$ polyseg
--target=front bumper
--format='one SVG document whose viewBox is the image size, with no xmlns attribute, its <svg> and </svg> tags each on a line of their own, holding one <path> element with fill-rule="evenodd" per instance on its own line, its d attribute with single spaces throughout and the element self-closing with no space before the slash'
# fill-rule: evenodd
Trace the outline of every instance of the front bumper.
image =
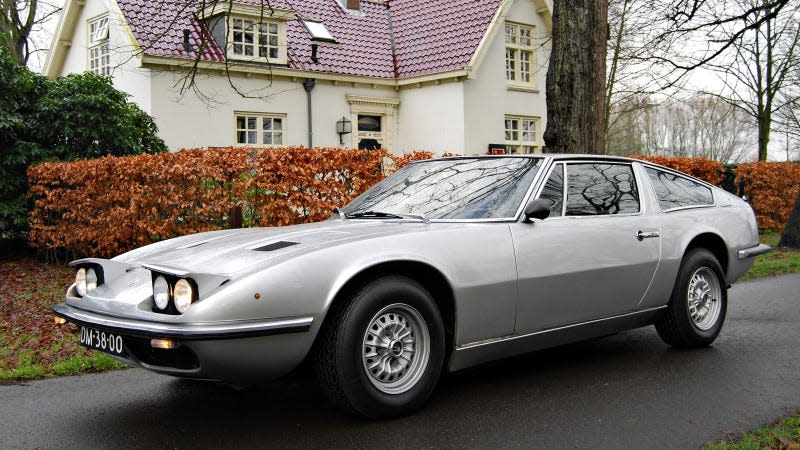
<svg viewBox="0 0 800 450">
<path fill-rule="evenodd" d="M 738 259 L 745 259 L 753 257 L 770 252 L 773 248 L 769 246 L 764 244 L 758 244 L 758 245 L 739 250 L 738 253 Z"/>
<path fill-rule="evenodd" d="M 247 337 L 291 333 L 308 332 L 313 322 L 312 317 L 226 321 L 209 323 L 173 324 L 151 322 L 115 317 L 83 310 L 62 303 L 53 307 L 54 314 L 76 324 L 101 328 L 133 336 L 187 340 L 233 339 Z"/>
<path fill-rule="evenodd" d="M 223 380 L 238 383 L 247 383 L 270 380 L 285 374 L 293 369 L 304 359 L 312 345 L 315 334 L 312 330 L 313 317 L 224 321 L 209 323 L 190 323 L 184 324 L 162 323 L 111 316 L 78 308 L 65 304 L 58 304 L 53 309 L 53 314 L 76 324 L 113 333 L 123 337 L 125 356 L 112 356 L 126 362 L 155 372 L 183 377 Z M 169 349 L 155 348 L 150 339 L 168 339 L 174 341 L 174 347 Z"/>
</svg>

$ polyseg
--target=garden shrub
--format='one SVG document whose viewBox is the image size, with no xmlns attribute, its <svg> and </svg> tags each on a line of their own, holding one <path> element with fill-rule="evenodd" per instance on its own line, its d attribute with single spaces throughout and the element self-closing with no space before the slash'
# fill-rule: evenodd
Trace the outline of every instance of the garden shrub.
<svg viewBox="0 0 800 450">
<path fill-rule="evenodd" d="M 90 73 L 74 74 L 50 80 L 19 65 L 4 46 L 0 45 L 0 240 L 24 237 L 28 227 L 26 219 L 30 206 L 25 200 L 28 189 L 26 171 L 29 165 L 42 161 L 69 160 L 107 155 L 128 155 L 166 151 L 166 146 L 158 136 L 154 119 L 128 100 L 129 95 L 114 88 L 110 78 Z"/>
</svg>

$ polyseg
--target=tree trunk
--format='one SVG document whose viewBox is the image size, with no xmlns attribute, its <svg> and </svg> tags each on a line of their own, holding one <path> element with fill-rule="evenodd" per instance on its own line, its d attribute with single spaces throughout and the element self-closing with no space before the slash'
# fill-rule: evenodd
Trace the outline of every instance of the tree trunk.
<svg viewBox="0 0 800 450">
<path fill-rule="evenodd" d="M 33 27 L 36 22 L 36 15 L 38 4 L 38 0 L 31 0 L 22 5 L 18 2 L 7 0 L 2 0 L 0 3 L 0 35 L 4 35 L 0 40 L 0 45 L 6 46 L 18 64 L 22 65 L 26 64 L 30 55 L 29 50 L 29 40 Z"/>
<path fill-rule="evenodd" d="M 781 238 L 779 242 L 779 246 L 785 247 L 800 248 L 800 193 L 798 193 L 794 208 L 784 228 Z"/>
<path fill-rule="evenodd" d="M 768 147 L 771 124 L 771 116 L 770 111 L 765 110 L 758 116 L 758 161 L 767 161 L 768 155 Z"/>
<path fill-rule="evenodd" d="M 608 25 L 608 0 L 554 0 L 552 50 L 546 80 L 547 124 L 544 136 L 546 151 L 556 153 L 580 153 L 603 154 L 605 146 L 605 86 Z"/>
</svg>

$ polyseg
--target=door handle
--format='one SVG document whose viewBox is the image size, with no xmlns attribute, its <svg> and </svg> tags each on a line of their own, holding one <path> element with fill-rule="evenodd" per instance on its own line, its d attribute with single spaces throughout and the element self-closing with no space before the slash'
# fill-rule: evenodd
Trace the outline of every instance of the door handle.
<svg viewBox="0 0 800 450">
<path fill-rule="evenodd" d="M 652 238 L 659 237 L 660 233 L 656 231 L 643 231 L 639 230 L 636 236 L 639 241 L 641 241 L 647 238 Z"/>
</svg>

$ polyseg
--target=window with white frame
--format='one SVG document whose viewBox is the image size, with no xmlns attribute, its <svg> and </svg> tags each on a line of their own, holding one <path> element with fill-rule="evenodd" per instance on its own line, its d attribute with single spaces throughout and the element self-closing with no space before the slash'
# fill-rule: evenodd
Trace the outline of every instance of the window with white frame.
<svg viewBox="0 0 800 450">
<path fill-rule="evenodd" d="M 88 24 L 88 70 L 96 74 L 103 75 L 110 75 L 110 69 L 109 32 L 109 21 L 108 14 L 100 17 L 90 20 Z"/>
<path fill-rule="evenodd" d="M 268 146 L 275 145 L 284 145 L 284 137 L 286 122 L 286 117 L 283 115 L 250 113 L 243 113 L 237 112 L 235 115 L 235 134 L 236 144 L 245 145 L 264 145 Z"/>
<path fill-rule="evenodd" d="M 517 154 L 541 153 L 537 134 L 539 119 L 534 117 L 505 115 L 505 137 L 506 153 Z"/>
<path fill-rule="evenodd" d="M 535 87 L 535 76 L 534 69 L 535 59 L 534 36 L 534 27 L 507 22 L 505 25 L 505 53 L 506 79 L 509 85 L 514 85 L 530 87 Z"/>
<path fill-rule="evenodd" d="M 231 58 L 237 59 L 258 60 L 268 61 L 279 64 L 285 63 L 286 57 L 285 48 L 280 44 L 283 40 L 281 36 L 284 32 L 284 26 L 281 22 L 239 17 L 231 17 L 230 22 L 230 32 L 228 54 Z"/>
</svg>

